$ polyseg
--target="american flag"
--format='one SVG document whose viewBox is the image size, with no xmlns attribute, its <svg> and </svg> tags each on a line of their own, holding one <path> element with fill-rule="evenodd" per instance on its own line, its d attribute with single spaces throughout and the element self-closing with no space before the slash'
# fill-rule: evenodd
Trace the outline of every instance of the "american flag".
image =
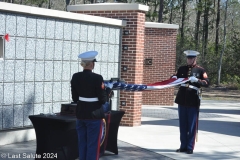
<svg viewBox="0 0 240 160">
<path fill-rule="evenodd" d="M 176 78 L 173 78 L 159 82 L 154 83 L 145 85 L 141 84 L 127 84 L 119 82 L 112 82 L 113 84 L 113 90 L 118 90 L 135 91 L 152 90 L 156 90 L 161 89 L 172 87 L 188 82 L 190 80 L 187 78 L 182 78 L 174 79 Z M 105 82 L 105 87 L 106 85 L 109 82 Z"/>
</svg>

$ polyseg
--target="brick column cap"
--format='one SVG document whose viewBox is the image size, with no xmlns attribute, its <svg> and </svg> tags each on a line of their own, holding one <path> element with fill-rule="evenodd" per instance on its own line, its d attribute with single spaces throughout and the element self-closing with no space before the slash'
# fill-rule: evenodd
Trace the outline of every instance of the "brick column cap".
<svg viewBox="0 0 240 160">
<path fill-rule="evenodd" d="M 160 23 L 152 22 L 145 22 L 145 27 L 148 28 L 159 28 L 174 29 L 179 29 L 179 25 L 173 24 Z"/>
<path fill-rule="evenodd" d="M 57 18 L 72 20 L 82 21 L 95 23 L 106 24 L 117 26 L 122 26 L 122 27 L 126 26 L 126 21 L 109 18 L 95 16 L 82 14 L 66 12 L 67 11 L 61 11 L 55 10 L 29 6 L 23 5 L 14 4 L 10 3 L 0 2 L 0 12 L 3 11 L 8 11 L 18 13 L 22 13 L 32 15 Z"/>
<path fill-rule="evenodd" d="M 67 11 L 73 12 L 74 11 L 120 11 L 133 10 L 146 11 L 144 12 L 148 11 L 149 8 L 150 7 L 145 5 L 133 3 L 94 3 L 96 4 L 91 4 L 73 5 L 68 5 L 67 7 Z"/>
</svg>

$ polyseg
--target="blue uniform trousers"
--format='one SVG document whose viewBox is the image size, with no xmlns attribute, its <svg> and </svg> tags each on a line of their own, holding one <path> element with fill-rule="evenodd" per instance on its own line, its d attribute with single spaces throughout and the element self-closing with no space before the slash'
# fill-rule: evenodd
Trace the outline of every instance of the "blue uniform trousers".
<svg viewBox="0 0 240 160">
<path fill-rule="evenodd" d="M 194 148 L 195 143 L 196 129 L 198 121 L 198 107 L 188 107 L 180 105 L 178 105 L 179 122 L 180 132 L 180 141 L 181 143 L 180 148 L 183 149 L 193 150 Z"/>
<path fill-rule="evenodd" d="M 76 122 L 76 128 L 78 136 L 79 157 L 79 160 L 99 160 L 100 148 L 100 135 L 102 127 L 101 126 L 101 121 L 103 120 L 79 120 L 79 118 Z"/>
</svg>

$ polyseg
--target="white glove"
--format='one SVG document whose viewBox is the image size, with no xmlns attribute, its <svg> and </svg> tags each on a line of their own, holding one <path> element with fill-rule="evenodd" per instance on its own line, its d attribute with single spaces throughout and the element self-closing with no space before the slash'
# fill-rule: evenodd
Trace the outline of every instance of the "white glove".
<svg viewBox="0 0 240 160">
<path fill-rule="evenodd" d="M 196 77 L 192 76 L 188 79 L 192 82 L 190 83 L 198 82 L 198 79 Z"/>
<path fill-rule="evenodd" d="M 171 78 L 177 79 L 177 76 L 172 76 Z"/>
<path fill-rule="evenodd" d="M 106 87 L 112 89 L 113 87 L 113 83 L 108 82 L 106 85 Z"/>
</svg>

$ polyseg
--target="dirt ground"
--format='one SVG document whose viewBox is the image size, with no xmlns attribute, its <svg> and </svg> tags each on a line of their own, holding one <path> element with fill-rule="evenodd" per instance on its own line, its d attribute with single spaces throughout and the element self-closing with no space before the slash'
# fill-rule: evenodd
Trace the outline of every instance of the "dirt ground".
<svg viewBox="0 0 240 160">
<path fill-rule="evenodd" d="M 208 99 L 223 100 L 229 100 L 240 101 L 240 90 L 233 90 L 225 88 L 217 88 L 209 87 L 207 88 L 203 88 L 203 90 L 202 95 L 204 99 Z"/>
<path fill-rule="evenodd" d="M 206 88 L 203 88 L 202 91 L 202 98 L 204 99 L 221 100 L 236 101 L 240 102 L 240 90 L 234 90 L 226 88 L 221 88 L 210 87 Z M 177 93 L 178 89 L 179 88 L 175 88 L 175 93 Z"/>
</svg>

